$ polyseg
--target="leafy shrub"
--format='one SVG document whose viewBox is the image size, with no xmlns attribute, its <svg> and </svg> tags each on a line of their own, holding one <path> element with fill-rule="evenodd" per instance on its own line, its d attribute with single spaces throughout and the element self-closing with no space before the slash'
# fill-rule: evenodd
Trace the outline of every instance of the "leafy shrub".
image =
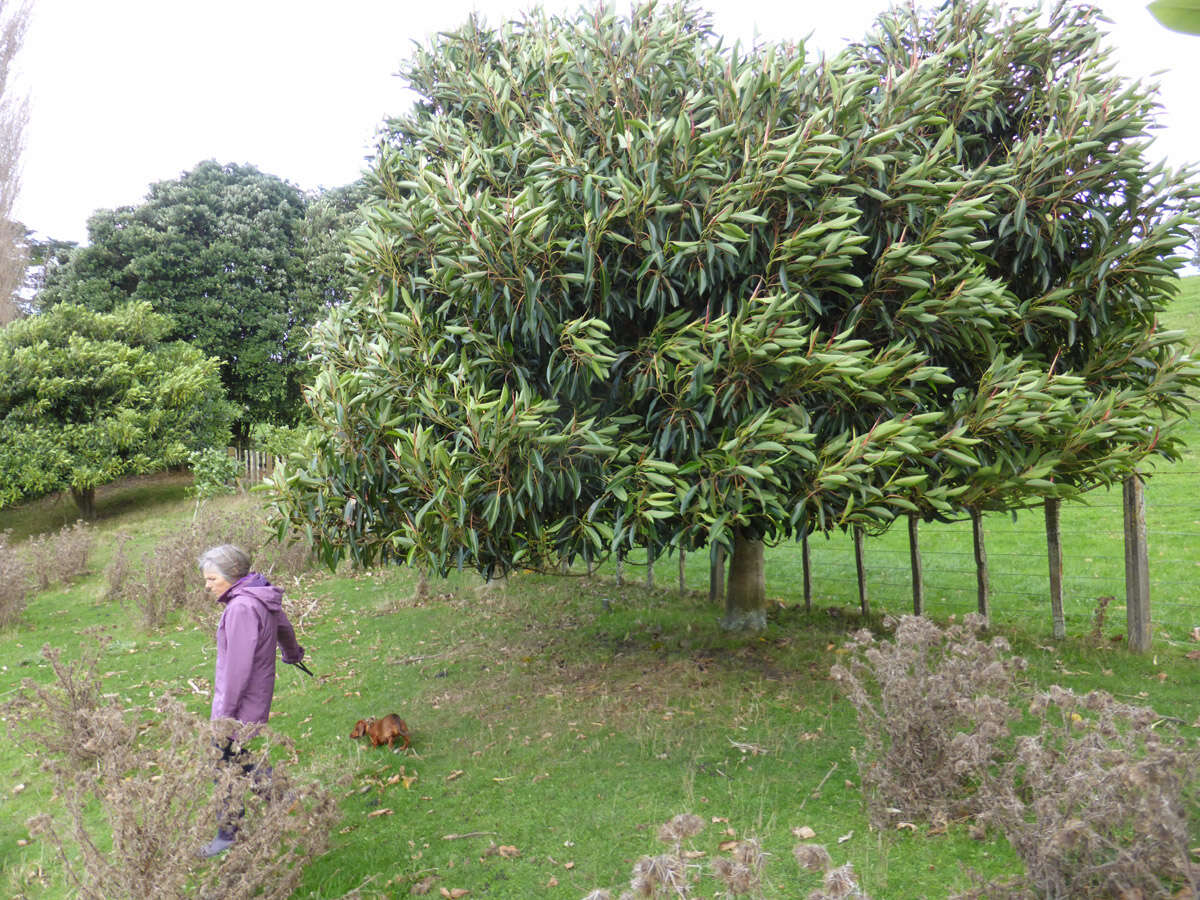
<svg viewBox="0 0 1200 900">
<path fill-rule="evenodd" d="M 237 458 L 229 455 L 227 451 L 220 448 L 211 447 L 189 453 L 188 461 L 193 477 L 192 493 L 197 497 L 197 510 L 204 501 L 213 497 L 236 492 L 238 478 L 241 472 L 241 467 Z"/>
<path fill-rule="evenodd" d="M 312 429 L 304 426 L 292 427 L 260 423 L 253 426 L 250 433 L 251 443 L 254 448 L 276 458 L 284 458 L 299 449 L 305 438 Z"/>
<path fill-rule="evenodd" d="M 1026 866 L 1025 882 L 1040 897 L 1174 897 L 1184 885 L 1194 897 L 1200 882 L 1190 862 L 1189 835 L 1197 814 L 1196 780 L 1200 767 L 1200 752 L 1151 709 L 1120 703 L 1102 690 L 1080 695 L 1059 686 L 1034 696 L 1029 713 L 1039 722 L 1036 734 L 1018 738 L 1013 754 L 989 782 L 990 801 L 979 820 L 999 826 Z"/>
<path fill-rule="evenodd" d="M 0 628 L 4 628 L 16 622 L 25 608 L 28 598 L 33 588 L 33 574 L 31 566 L 23 554 L 17 552 L 9 543 L 10 531 L 0 532 Z"/>
<path fill-rule="evenodd" d="M 859 631 L 846 646 L 850 654 L 845 665 L 835 665 L 830 672 L 855 708 L 863 745 L 858 764 L 873 823 L 883 827 L 896 816 L 943 821 L 978 811 L 979 796 L 974 792 L 989 766 L 997 761 L 1003 752 L 1002 742 L 1019 712 L 1007 703 L 1014 690 L 1014 672 L 1025 667 L 1025 660 L 1004 655 L 1010 649 L 1003 637 L 981 642 L 974 631 L 983 621 L 975 617 L 943 630 L 926 618 L 905 615 L 897 623 L 892 641 L 878 641 L 869 631 Z"/>
<path fill-rule="evenodd" d="M 27 542 L 26 547 L 39 590 L 47 590 L 52 584 L 68 582 L 73 578 L 88 574 L 88 561 L 95 542 L 95 532 L 84 520 L 78 520 L 72 525 L 65 525 L 56 533 L 42 535 Z"/>
</svg>

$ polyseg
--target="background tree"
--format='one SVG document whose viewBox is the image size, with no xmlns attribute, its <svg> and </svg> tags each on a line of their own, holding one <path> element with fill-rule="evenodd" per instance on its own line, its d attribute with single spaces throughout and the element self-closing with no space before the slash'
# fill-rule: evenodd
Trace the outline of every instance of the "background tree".
<svg viewBox="0 0 1200 900">
<path fill-rule="evenodd" d="M 238 431 L 243 437 L 251 421 L 291 423 L 298 413 L 300 375 L 308 326 L 319 311 L 317 295 L 307 288 L 303 236 L 307 199 L 300 189 L 250 166 L 222 165 L 208 160 L 176 180 L 154 183 L 143 205 L 96 212 L 88 221 L 89 244 L 72 253 L 67 263 L 51 272 L 38 302 L 45 307 L 61 302 L 81 304 L 97 311 L 109 311 L 130 299 L 145 300 L 175 323 L 167 338 L 184 340 L 223 362 L 222 377 L 231 401 L 240 408 Z"/>
<path fill-rule="evenodd" d="M 191 450 L 227 446 L 233 411 L 225 399 L 218 372 L 219 361 L 182 342 L 164 340 L 173 327 L 167 318 L 153 312 L 148 303 L 134 301 L 104 313 L 65 303 L 15 322 L 0 331 L 0 434 L 0 507 L 61 490 L 70 490 L 84 518 L 94 517 L 94 488 L 126 475 L 148 473 L 185 462 Z"/>
<path fill-rule="evenodd" d="M 314 347 L 323 364 L 309 396 L 320 430 L 278 483 L 281 515 L 311 532 L 328 557 L 402 558 L 440 568 L 468 562 L 487 572 L 599 553 L 726 545 L 731 551 L 726 623 L 759 626 L 763 618 L 762 542 L 838 527 L 885 528 L 899 512 L 928 517 L 1090 486 L 1165 444 L 1144 427 L 1175 417 L 1195 376 L 1173 337 L 1157 333 L 1153 315 L 1168 293 L 1194 191 L 1143 161 L 1146 96 L 1134 89 L 1116 105 L 1127 123 L 1069 109 L 1090 103 L 1105 66 L 1091 12 L 1005 17 L 986 4 L 955 4 L 929 17 L 886 17 L 870 40 L 828 63 L 808 64 L 800 47 L 767 45 L 747 55 L 711 40 L 706 18 L 685 6 L 642 5 L 628 21 L 600 11 L 565 20 L 537 16 L 493 30 L 474 22 L 418 52 L 407 73 L 420 102 L 409 116 L 393 121 L 373 173 L 377 200 L 351 241 L 363 281 L 352 302 L 316 329 Z M 1098 130 L 1081 148 L 1056 128 L 1065 119 Z M 1051 37 L 1052 65 L 1044 65 L 1037 48 Z"/>
<path fill-rule="evenodd" d="M 19 186 L 19 164 L 24 145 L 24 131 L 28 115 L 26 98 L 16 95 L 10 80 L 14 59 L 22 45 L 29 18 L 30 3 L 0 0 L 0 327 L 20 315 L 14 296 L 22 281 L 25 268 L 24 229 L 11 218 Z"/>
</svg>

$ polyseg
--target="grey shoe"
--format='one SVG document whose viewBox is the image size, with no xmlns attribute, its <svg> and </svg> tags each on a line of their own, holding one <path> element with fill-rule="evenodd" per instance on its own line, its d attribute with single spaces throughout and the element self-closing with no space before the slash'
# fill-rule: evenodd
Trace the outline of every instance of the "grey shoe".
<svg viewBox="0 0 1200 900">
<path fill-rule="evenodd" d="M 219 832 L 216 837 L 206 845 L 198 851 L 201 858 L 212 858 L 224 852 L 230 848 L 234 842 L 234 838 L 226 836 Z"/>
</svg>

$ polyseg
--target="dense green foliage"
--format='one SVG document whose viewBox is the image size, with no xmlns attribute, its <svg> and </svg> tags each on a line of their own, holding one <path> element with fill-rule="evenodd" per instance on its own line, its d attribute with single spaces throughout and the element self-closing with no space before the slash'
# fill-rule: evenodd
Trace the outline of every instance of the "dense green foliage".
<svg viewBox="0 0 1200 900">
<path fill-rule="evenodd" d="M 1153 167 L 1144 155 L 1154 98 L 1112 75 L 1094 9 L 1060 7 L 1047 18 L 978 3 L 884 17 L 866 40 L 829 61 L 810 62 L 794 43 L 733 50 L 712 39 L 705 17 L 689 7 L 647 3 L 625 20 L 603 10 L 566 19 L 538 15 L 491 30 L 474 21 L 418 52 L 405 72 L 420 101 L 411 114 L 392 121 L 373 172 L 376 199 L 353 243 L 363 287 L 314 332 L 320 368 L 309 395 L 320 431 L 276 483 L 282 517 L 318 542 L 329 560 L 403 558 L 442 569 L 466 562 L 488 573 L 646 546 L 650 552 L 781 538 L 855 524 L 882 530 L 899 514 L 940 517 L 980 508 L 1014 508 L 1119 480 L 1151 452 L 1174 453 L 1170 429 L 1200 378 L 1176 335 L 1159 330 L 1155 316 L 1174 290 L 1178 248 L 1197 195 L 1184 176 Z"/>
<path fill-rule="evenodd" d="M 105 312 L 130 299 L 148 301 L 155 310 L 170 315 L 176 325 L 167 337 L 182 339 L 223 361 L 222 377 L 232 401 L 240 407 L 242 421 L 293 422 L 299 411 L 299 386 L 304 368 L 303 346 L 309 325 L 327 306 L 343 298 L 345 275 L 329 252 L 329 229 L 337 227 L 348 203 L 333 200 L 313 202 L 320 215 L 309 218 L 309 199 L 300 189 L 250 166 L 222 165 L 208 160 L 175 180 L 155 183 L 142 205 L 97 211 L 89 220 L 89 244 L 72 253 L 67 263 L 52 270 L 38 303 L 44 308 L 59 302 L 75 303 Z"/>
<path fill-rule="evenodd" d="M 227 445 L 232 414 L 218 375 L 219 363 L 185 342 L 165 340 L 172 324 L 144 302 L 128 302 L 105 314 L 67 303 L 0 329 L 0 484 L 0 507 L 56 491 L 71 490 L 87 515 L 95 488 L 126 475 L 141 474 L 184 463 L 193 449 Z"/>
</svg>

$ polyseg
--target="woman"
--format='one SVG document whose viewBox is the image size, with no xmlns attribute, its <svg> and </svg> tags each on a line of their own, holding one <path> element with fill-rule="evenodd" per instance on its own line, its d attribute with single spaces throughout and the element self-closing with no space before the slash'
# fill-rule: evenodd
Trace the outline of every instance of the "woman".
<svg viewBox="0 0 1200 900">
<path fill-rule="evenodd" d="M 206 591 L 225 606 L 217 628 L 217 652 L 211 720 L 229 718 L 245 723 L 264 723 L 268 720 L 275 682 L 275 657 L 277 645 L 281 650 L 283 661 L 289 664 L 301 663 L 305 649 L 297 643 L 293 627 L 282 609 L 282 590 L 257 573 L 250 572 L 250 557 L 238 547 L 226 544 L 208 550 L 198 559 Z M 210 858 L 228 849 L 235 839 L 236 826 L 232 821 L 219 828 L 217 837 L 200 852 Z M 224 744 L 222 762 L 240 762 L 241 753 L 234 753 L 231 741 Z M 248 775 L 254 766 L 242 764 L 244 773 Z"/>
</svg>

